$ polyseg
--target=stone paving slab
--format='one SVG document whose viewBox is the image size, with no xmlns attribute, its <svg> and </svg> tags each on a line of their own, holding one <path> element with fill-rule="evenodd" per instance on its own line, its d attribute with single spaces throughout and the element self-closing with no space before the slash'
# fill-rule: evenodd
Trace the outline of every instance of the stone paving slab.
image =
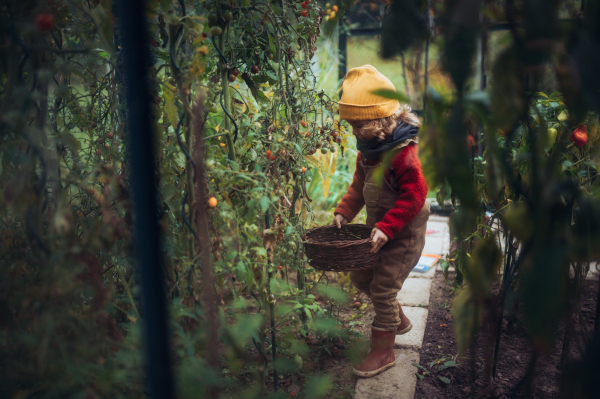
<svg viewBox="0 0 600 399">
<path fill-rule="evenodd" d="M 409 278 L 406 279 L 400 292 L 398 293 L 397 298 L 402 306 L 414 307 L 423 306 L 427 306 L 429 302 L 430 291 L 432 280 L 428 279 L 423 279 Z"/>
<path fill-rule="evenodd" d="M 410 272 L 409 274 L 409 278 L 426 279 L 432 279 L 435 275 L 436 269 L 435 265 L 434 267 L 431 267 L 428 271 L 424 273 L 420 272 Z"/>
<path fill-rule="evenodd" d="M 422 347 L 428 312 L 428 308 L 414 307 L 403 307 L 403 311 L 409 319 L 413 326 L 412 330 L 405 334 L 396 336 L 394 344 L 394 348 L 417 349 Z"/>
<path fill-rule="evenodd" d="M 356 392 L 354 399 L 413 399 L 416 385 L 416 367 L 412 366 L 412 363 L 418 363 L 420 359 L 418 352 L 407 349 L 395 349 L 396 361 L 395 365 L 391 368 L 371 378 L 358 378 L 355 390 Z"/>
<path fill-rule="evenodd" d="M 449 219 L 449 217 L 447 216 L 438 215 L 434 214 L 430 214 L 429 219 L 427 220 L 431 221 L 440 222 L 444 222 L 448 223 Z"/>
<path fill-rule="evenodd" d="M 449 233 L 448 218 L 442 221 L 429 220 L 427 224 L 427 229 L 434 230 L 438 230 L 438 232 L 427 234 L 425 238 L 425 246 L 423 252 L 426 254 L 443 255 L 448 252 L 450 238 Z"/>
<path fill-rule="evenodd" d="M 600 264 L 597 262 L 590 262 L 590 266 L 589 271 L 586 277 L 586 280 L 593 280 L 598 281 L 600 276 Z"/>
</svg>

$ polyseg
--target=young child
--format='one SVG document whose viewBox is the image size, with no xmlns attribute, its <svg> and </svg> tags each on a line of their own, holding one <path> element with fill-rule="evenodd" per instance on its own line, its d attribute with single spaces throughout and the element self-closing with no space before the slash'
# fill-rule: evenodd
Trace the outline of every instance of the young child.
<svg viewBox="0 0 600 399">
<path fill-rule="evenodd" d="M 375 226 L 371 233 L 372 243 L 372 252 L 380 252 L 380 260 L 368 270 L 351 272 L 350 276 L 354 285 L 372 300 L 376 315 L 372 323 L 371 350 L 364 360 L 354 368 L 354 374 L 363 377 L 371 377 L 396 364 L 393 346 L 396 334 L 404 334 L 411 330 L 412 324 L 404 314 L 397 299 L 397 295 L 409 273 L 418 262 L 424 247 L 426 226 L 430 211 L 426 196 L 428 188 L 422 172 L 417 149 L 418 140 L 417 135 L 421 122 L 408 106 L 401 106 L 399 102 L 374 95 L 372 91 L 378 89 L 395 89 L 392 83 L 372 66 L 367 65 L 349 70 L 343 82 L 343 92 L 339 107 L 340 118 L 348 121 L 357 139 L 358 153 L 353 181 L 334 213 L 335 217 L 331 224 L 340 227 L 349 223 L 366 204 L 367 216 L 367 225 Z M 383 166 L 384 155 L 391 155 L 391 161 L 385 170 L 383 179 L 377 179 L 376 169 Z"/>
</svg>

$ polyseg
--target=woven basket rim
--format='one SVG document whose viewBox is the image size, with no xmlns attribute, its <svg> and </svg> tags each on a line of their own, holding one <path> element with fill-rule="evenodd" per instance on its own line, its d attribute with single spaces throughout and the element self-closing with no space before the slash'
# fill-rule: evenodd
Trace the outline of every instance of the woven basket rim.
<svg viewBox="0 0 600 399">
<path fill-rule="evenodd" d="M 318 226 L 310 229 L 305 232 L 304 236 L 305 238 L 304 243 L 315 244 L 313 245 L 332 246 L 339 246 L 340 244 L 353 245 L 358 245 L 366 243 L 371 242 L 371 237 L 363 239 L 350 241 L 346 240 L 326 241 L 327 242 L 318 241 L 314 241 L 308 240 L 307 234 L 313 231 L 318 230 L 323 230 L 330 229 L 336 227 L 331 225 L 327 225 L 323 226 Z M 373 227 L 363 224 L 352 224 L 352 226 L 371 228 Z"/>
</svg>

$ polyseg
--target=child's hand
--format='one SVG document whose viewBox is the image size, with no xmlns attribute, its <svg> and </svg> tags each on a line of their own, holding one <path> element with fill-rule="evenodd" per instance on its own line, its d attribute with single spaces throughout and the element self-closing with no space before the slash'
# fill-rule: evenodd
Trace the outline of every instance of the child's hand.
<svg viewBox="0 0 600 399">
<path fill-rule="evenodd" d="M 348 221 L 343 215 L 339 214 L 338 213 L 330 224 L 331 225 L 337 225 L 338 228 L 340 228 L 348 223 Z"/>
<path fill-rule="evenodd" d="M 372 231 L 371 235 L 372 243 L 372 248 L 371 253 L 377 253 L 389 240 L 388 236 L 379 229 L 380 228 L 375 227 Z"/>
</svg>

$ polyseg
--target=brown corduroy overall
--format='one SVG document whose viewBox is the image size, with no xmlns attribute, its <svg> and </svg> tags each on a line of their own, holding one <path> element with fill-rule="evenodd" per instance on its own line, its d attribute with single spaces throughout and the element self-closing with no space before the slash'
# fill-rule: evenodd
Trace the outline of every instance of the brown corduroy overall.
<svg viewBox="0 0 600 399">
<path fill-rule="evenodd" d="M 427 223 L 430 212 L 429 204 L 426 200 L 424 206 L 417 216 L 380 249 L 380 258 L 372 269 L 351 272 L 350 277 L 356 288 L 366 293 L 372 300 L 376 314 L 373 325 L 377 329 L 394 332 L 401 322 L 397 295 L 410 272 L 417 264 L 424 248 Z M 380 165 L 366 165 L 361 161 L 365 176 L 363 191 L 366 206 L 367 216 L 366 224 L 372 226 L 383 219 L 386 213 L 393 208 L 400 194 L 399 188 L 392 175 L 392 183 L 388 182 L 386 178 L 382 178 L 383 183 L 378 184 L 373 173 Z"/>
</svg>

